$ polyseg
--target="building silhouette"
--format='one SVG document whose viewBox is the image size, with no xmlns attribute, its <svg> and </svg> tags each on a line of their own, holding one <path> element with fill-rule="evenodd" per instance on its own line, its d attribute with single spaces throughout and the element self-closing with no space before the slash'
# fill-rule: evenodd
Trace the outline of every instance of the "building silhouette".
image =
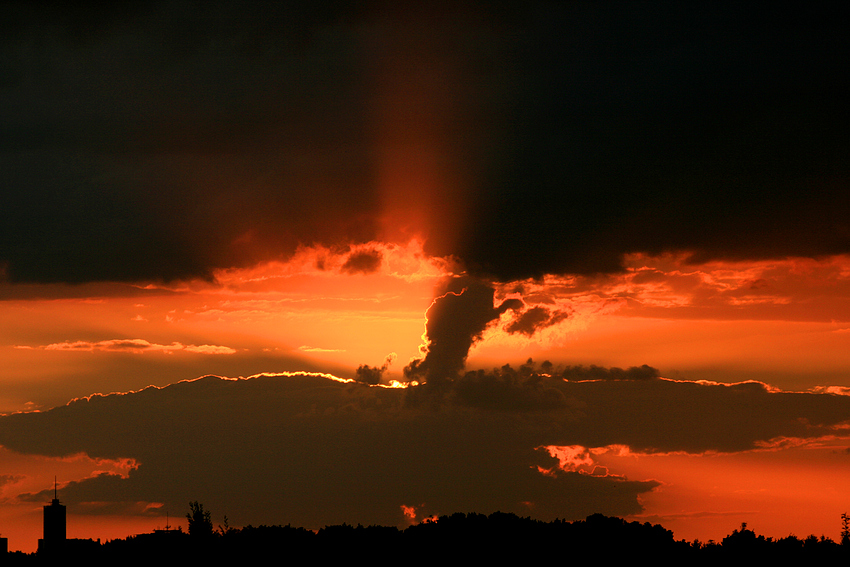
<svg viewBox="0 0 850 567">
<path fill-rule="evenodd" d="M 43 539 L 39 540 L 38 549 L 39 553 L 50 554 L 62 549 L 66 541 L 66 507 L 61 504 L 57 496 L 57 488 L 56 481 L 54 481 L 54 498 L 50 504 L 43 507 L 44 512 L 43 521 Z"/>
</svg>

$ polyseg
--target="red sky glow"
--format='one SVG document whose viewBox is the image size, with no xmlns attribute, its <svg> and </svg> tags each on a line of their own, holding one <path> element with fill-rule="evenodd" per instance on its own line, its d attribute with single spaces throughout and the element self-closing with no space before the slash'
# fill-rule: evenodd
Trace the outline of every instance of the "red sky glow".
<svg viewBox="0 0 850 567">
<path fill-rule="evenodd" d="M 848 44 L 843 14 L 812 8 L 765 13 L 756 8 L 515 2 L 415 8 L 321 3 L 290 10 L 277 4 L 199 6 L 166 1 L 99 9 L 10 3 L 6 33 L 0 34 L 0 164 L 6 191 L 0 214 L 0 527 L 12 550 L 35 551 L 41 528 L 41 507 L 57 493 L 68 508 L 68 537 L 111 539 L 184 523 L 187 502 L 202 501 L 216 525 L 289 524 L 315 529 L 334 523 L 404 525 L 455 512 L 510 512 L 552 521 L 599 513 L 662 524 L 680 539 L 720 540 L 743 522 L 766 537 L 839 535 L 841 515 L 850 507 L 850 212 L 846 105 Z"/>
</svg>

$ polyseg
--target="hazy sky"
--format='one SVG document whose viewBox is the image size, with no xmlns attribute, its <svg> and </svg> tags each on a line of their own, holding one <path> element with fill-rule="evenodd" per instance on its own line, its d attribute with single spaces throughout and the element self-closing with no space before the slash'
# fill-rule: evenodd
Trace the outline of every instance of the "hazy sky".
<svg viewBox="0 0 850 567">
<path fill-rule="evenodd" d="M 595 512 L 661 522 L 679 538 L 720 539 L 745 521 L 759 533 L 838 536 L 841 513 L 850 510 L 850 233 L 847 9 L 798 6 L 794 11 L 728 4 L 527 2 L 437 3 L 411 9 L 394 3 L 129 2 L 119 6 L 5 3 L 0 32 L 0 361 L 0 531 L 15 549 L 34 550 L 56 474 L 72 537 L 119 537 L 180 521 L 191 499 L 206 504 L 216 522 L 320 526 L 341 522 L 403 525 L 437 514 L 504 511 L 547 519 L 578 519 Z"/>
</svg>

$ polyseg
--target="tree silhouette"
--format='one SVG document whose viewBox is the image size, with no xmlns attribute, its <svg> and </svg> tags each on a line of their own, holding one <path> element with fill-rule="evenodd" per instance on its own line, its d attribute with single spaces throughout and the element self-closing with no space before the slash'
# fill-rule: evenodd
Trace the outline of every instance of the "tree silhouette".
<svg viewBox="0 0 850 567">
<path fill-rule="evenodd" d="M 213 533 L 213 525 L 211 519 L 211 512 L 205 510 L 202 504 L 197 501 L 189 502 L 190 511 L 186 515 L 188 522 L 188 531 L 190 536 L 204 538 L 211 537 Z"/>
<path fill-rule="evenodd" d="M 395 565 L 399 558 L 415 555 L 417 564 L 436 563 L 448 557 L 478 564 L 502 564 L 505 557 L 525 557 L 539 564 L 563 564 L 565 549 L 601 549 L 611 564 L 632 562 L 635 556 L 651 557 L 656 564 L 710 565 L 779 564 L 833 565 L 847 563 L 847 548 L 824 536 L 811 535 L 803 539 L 793 535 L 777 540 L 757 534 L 744 523 L 720 542 L 676 541 L 672 532 L 661 526 L 594 514 L 584 520 L 547 522 L 496 511 L 488 516 L 476 513 L 456 513 L 400 530 L 394 526 L 328 525 L 316 532 L 287 525 L 232 528 L 226 523 L 214 533 L 209 511 L 196 501 L 190 502 L 189 523 L 190 535 L 178 530 L 160 530 L 101 543 L 91 540 L 69 540 L 62 557 L 81 564 L 152 564 L 156 561 L 184 565 L 213 561 L 217 564 L 244 563 L 246 557 L 272 557 L 284 550 L 292 557 L 310 557 L 322 563 L 348 561 L 355 556 L 369 557 L 371 565 Z M 37 557 L 20 554 L 0 557 L 2 565 L 40 564 Z M 850 529 L 850 513 L 842 517 Z"/>
</svg>

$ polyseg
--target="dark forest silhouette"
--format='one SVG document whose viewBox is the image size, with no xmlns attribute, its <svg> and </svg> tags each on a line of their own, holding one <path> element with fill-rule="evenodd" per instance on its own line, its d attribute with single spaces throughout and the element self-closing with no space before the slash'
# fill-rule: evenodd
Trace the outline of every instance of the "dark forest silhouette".
<svg viewBox="0 0 850 567">
<path fill-rule="evenodd" d="M 643 523 L 595 514 L 576 521 L 557 520 L 546 522 L 499 511 L 489 515 L 456 513 L 406 527 L 331 525 L 315 531 L 289 525 L 229 527 L 225 515 L 224 524 L 214 529 L 210 512 L 197 502 L 191 502 L 187 529 L 166 529 L 101 543 L 90 540 L 67 540 L 65 547 L 50 554 L 8 553 L 4 559 L 6 564 L 40 564 L 73 559 L 101 562 L 111 561 L 133 564 L 147 564 L 154 561 L 195 562 L 199 560 L 232 561 L 266 557 L 306 557 L 323 562 L 367 558 L 371 564 L 407 563 L 422 564 L 446 560 L 503 562 L 508 558 L 525 561 L 564 561 L 581 556 L 592 556 L 605 561 L 630 561 L 641 556 L 663 561 L 686 561 L 690 564 L 715 564 L 719 561 L 739 562 L 769 559 L 835 561 L 850 559 L 850 518 L 842 514 L 842 543 L 837 543 L 828 537 L 811 535 L 802 539 L 792 535 L 778 539 L 758 535 L 744 523 L 721 541 L 675 540 L 671 531 L 658 524 Z"/>
</svg>

